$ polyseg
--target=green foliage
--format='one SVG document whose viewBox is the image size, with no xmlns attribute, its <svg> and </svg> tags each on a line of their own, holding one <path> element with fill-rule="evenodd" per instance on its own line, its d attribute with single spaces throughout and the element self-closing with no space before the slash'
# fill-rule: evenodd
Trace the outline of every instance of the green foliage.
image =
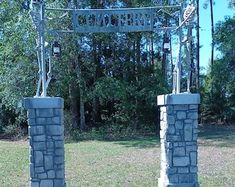
<svg viewBox="0 0 235 187">
<path fill-rule="evenodd" d="M 68 132 L 79 131 L 79 124 L 85 115 L 86 129 L 100 129 L 105 132 L 110 128 L 116 132 L 129 132 L 143 129 L 151 131 L 156 129 L 156 99 L 157 95 L 165 93 L 170 90 L 164 83 L 161 71 L 161 51 L 159 48 L 162 44 L 161 36 L 157 33 L 128 33 L 96 34 L 66 34 L 46 33 L 46 40 L 50 45 L 54 40 L 58 40 L 62 47 L 62 57 L 58 59 L 53 58 L 53 68 L 52 70 L 53 78 L 48 91 L 50 96 L 57 96 L 65 98 L 66 121 Z M 22 9 L 23 0 L 19 1 L 11 1 L 3 0 L 1 3 L 0 25 L 4 32 L 0 37 L 0 94 L 1 104 L 5 107 L 2 111 L 0 131 L 13 128 L 20 129 L 26 127 L 26 117 L 25 112 L 20 104 L 23 97 L 34 96 L 36 91 L 36 86 L 38 79 L 38 69 L 36 53 L 36 32 L 34 28 L 28 11 Z M 150 0 L 142 1 L 103 1 L 92 0 L 79 2 L 57 1 L 47 1 L 47 6 L 64 8 L 65 7 L 88 8 L 139 7 L 152 5 Z M 64 12 L 50 12 L 46 11 L 46 16 L 54 19 L 47 19 L 47 28 L 50 29 L 71 29 L 71 14 L 64 15 Z M 150 37 L 154 42 L 154 52 L 150 51 Z"/>
<path fill-rule="evenodd" d="M 235 104 L 235 70 L 235 63 L 234 59 L 235 55 L 234 51 L 235 43 L 235 34 L 234 29 L 235 18 L 226 18 L 225 22 L 221 22 L 217 24 L 214 40 L 217 48 L 222 54 L 222 59 L 215 61 L 214 67 L 210 67 L 210 70 L 207 75 L 204 89 L 203 94 L 204 95 L 203 100 L 203 110 L 202 114 L 205 121 L 216 122 L 220 122 L 225 123 L 234 122 L 235 118 L 235 112 L 234 108 Z"/>
</svg>

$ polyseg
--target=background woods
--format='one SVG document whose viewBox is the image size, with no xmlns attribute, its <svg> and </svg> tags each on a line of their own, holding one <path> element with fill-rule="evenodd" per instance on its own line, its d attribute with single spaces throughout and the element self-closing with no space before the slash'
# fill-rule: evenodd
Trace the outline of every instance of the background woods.
<svg viewBox="0 0 235 187">
<path fill-rule="evenodd" d="M 110 133 L 122 133 L 139 131 L 150 132 L 155 132 L 158 122 L 156 99 L 157 95 L 171 92 L 173 66 L 175 62 L 175 58 L 169 54 L 165 54 L 162 48 L 165 36 L 169 35 L 174 46 L 176 32 L 168 33 L 163 32 L 153 33 L 140 32 L 136 33 L 80 34 L 47 35 L 48 51 L 52 42 L 57 39 L 62 47 L 62 57 L 53 59 L 53 78 L 50 86 L 49 95 L 65 98 L 66 119 L 66 128 L 69 133 L 83 131 L 98 130 Z M 17 1 L 2 0 L 0 6 L 0 77 L 1 81 L 0 90 L 1 111 L 0 115 L 0 133 L 16 133 L 26 128 L 26 116 L 20 102 L 23 97 L 34 96 L 36 91 L 38 64 L 35 50 L 36 44 L 36 33 L 32 25 L 28 10 L 28 2 L 23 0 Z M 192 90 L 196 91 L 201 81 L 201 89 L 203 96 L 202 116 L 204 121 L 221 122 L 230 122 L 234 120 L 235 112 L 234 105 L 235 99 L 234 76 L 234 18 L 228 18 L 223 22 L 216 24 L 214 34 L 213 43 L 224 56 L 220 59 L 214 60 L 213 67 L 199 82 L 198 76 L 199 62 L 198 48 L 198 41 L 196 36 L 192 39 L 193 54 L 191 67 L 193 71 L 191 76 Z M 111 0 L 107 1 L 96 0 L 76 1 L 48 1 L 47 5 L 52 7 L 103 8 L 136 7 L 152 6 L 153 4 L 150 0 L 142 1 L 137 0 L 133 1 L 122 0 L 118 1 Z M 48 17 L 57 18 L 52 21 L 48 19 L 48 27 L 59 27 L 67 28 L 71 26 L 69 14 L 60 19 L 60 13 L 47 13 Z M 185 68 L 183 68 L 183 84 L 186 90 L 186 77 Z M 173 4 L 181 1 L 161 1 L 166 4 Z M 193 28 L 199 28 L 195 19 Z M 167 22 L 167 17 L 162 16 L 162 19 Z M 220 71 L 224 72 L 222 77 Z M 183 66 L 187 66 L 184 61 Z"/>
</svg>

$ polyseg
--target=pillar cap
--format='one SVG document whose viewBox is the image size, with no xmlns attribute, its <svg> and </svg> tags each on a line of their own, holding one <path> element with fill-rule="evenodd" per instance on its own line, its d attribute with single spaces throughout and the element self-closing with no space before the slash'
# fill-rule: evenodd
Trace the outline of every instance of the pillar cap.
<svg viewBox="0 0 235 187">
<path fill-rule="evenodd" d="M 62 98 L 58 97 L 28 97 L 23 99 L 23 105 L 25 109 L 32 109 L 49 108 L 57 108 L 59 109 L 64 108 L 64 100 Z"/>
<path fill-rule="evenodd" d="M 161 95 L 157 97 L 157 104 L 158 106 L 171 105 L 177 105 L 194 104 L 200 104 L 200 94 L 183 93 L 179 93 L 181 94 L 173 94 Z"/>
</svg>

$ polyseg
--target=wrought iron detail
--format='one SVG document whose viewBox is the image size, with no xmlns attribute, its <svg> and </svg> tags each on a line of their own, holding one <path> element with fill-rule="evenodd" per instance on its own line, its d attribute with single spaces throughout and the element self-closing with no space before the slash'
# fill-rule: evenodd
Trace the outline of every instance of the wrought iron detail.
<svg viewBox="0 0 235 187">
<path fill-rule="evenodd" d="M 178 57 L 175 63 L 175 67 L 173 71 L 173 93 L 181 93 L 181 73 L 182 51 L 182 46 L 186 45 L 186 53 L 188 64 L 190 64 L 190 55 L 192 50 L 190 45 L 192 38 L 191 39 L 192 31 L 192 24 L 194 13 L 196 8 L 191 4 L 188 5 L 184 11 L 183 5 L 162 6 L 162 1 L 157 0 L 153 3 L 160 5 L 155 7 L 135 8 L 105 9 L 87 9 L 55 8 L 45 7 L 45 2 L 42 0 L 31 0 L 31 9 L 30 13 L 35 28 L 38 34 L 37 43 L 37 51 L 39 70 L 39 79 L 36 96 L 46 97 L 49 84 L 52 77 L 51 71 L 52 71 L 51 55 L 46 53 L 45 44 L 45 33 L 48 32 L 51 34 L 68 33 L 90 33 L 113 32 L 141 32 L 145 31 L 150 32 L 155 32 L 160 30 L 169 31 L 173 30 L 177 32 L 179 36 L 178 53 Z M 46 27 L 45 16 L 45 11 L 60 11 L 64 13 L 60 18 L 72 19 L 70 27 L 65 27 L 52 30 Z M 182 27 L 186 25 L 187 27 L 187 36 L 184 42 L 182 40 L 184 32 L 183 33 Z M 190 92 L 189 76 L 191 72 L 191 69 L 188 65 L 188 78 L 187 91 Z M 46 21 L 50 21 L 49 17 Z M 167 17 L 167 22 L 164 21 Z M 70 12 L 73 14 L 68 14 Z M 71 29 L 73 24 L 73 29 Z"/>
</svg>

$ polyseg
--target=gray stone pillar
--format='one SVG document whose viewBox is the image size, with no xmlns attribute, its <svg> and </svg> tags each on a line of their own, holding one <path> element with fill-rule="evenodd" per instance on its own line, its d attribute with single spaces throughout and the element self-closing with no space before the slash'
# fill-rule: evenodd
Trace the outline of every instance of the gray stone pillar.
<svg viewBox="0 0 235 187">
<path fill-rule="evenodd" d="M 190 94 L 182 93 L 184 94 L 166 95 L 158 96 L 158 105 L 160 106 L 161 118 L 160 126 L 161 126 L 160 136 L 161 140 L 161 170 L 160 177 L 158 181 L 158 187 L 199 187 L 197 174 L 198 170 L 198 154 L 197 152 L 198 148 L 197 144 L 198 132 L 198 106 L 200 102 L 200 94 Z"/>
<path fill-rule="evenodd" d="M 24 106 L 27 110 L 28 120 L 29 137 L 30 145 L 30 187 L 65 187 L 65 176 L 64 153 L 64 135 L 63 114 L 63 110 L 64 104 L 63 99 L 59 98 L 51 98 L 24 98 Z"/>
</svg>

